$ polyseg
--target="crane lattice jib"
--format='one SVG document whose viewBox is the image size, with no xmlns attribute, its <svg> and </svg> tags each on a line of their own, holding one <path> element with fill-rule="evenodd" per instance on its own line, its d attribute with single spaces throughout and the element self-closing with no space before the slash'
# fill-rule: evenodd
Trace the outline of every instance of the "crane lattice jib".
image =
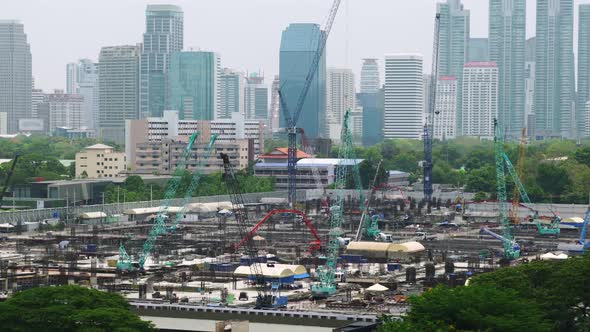
<svg viewBox="0 0 590 332">
<path fill-rule="evenodd" d="M 524 164 L 526 145 L 526 126 L 522 131 L 521 141 L 519 145 L 519 156 L 517 164 L 517 172 L 519 179 L 524 177 Z M 518 224 L 519 218 L 518 213 L 519 209 L 520 193 L 519 189 L 515 186 L 513 193 L 512 207 L 510 211 L 510 219 Z"/>
<path fill-rule="evenodd" d="M 318 274 L 319 284 L 312 286 L 312 292 L 316 295 L 329 295 L 335 293 L 336 289 L 335 284 L 335 274 L 340 244 L 338 238 L 342 232 L 341 228 L 343 219 L 344 200 L 348 169 L 343 164 L 339 164 L 336 169 L 335 186 L 335 191 L 331 207 L 329 239 L 326 262 L 325 265 L 318 268 Z M 345 113 L 341 135 L 341 143 L 338 154 L 339 162 L 350 160 L 353 153 L 352 138 L 349 134 L 348 128 L 349 126 L 349 110 Z"/>
<path fill-rule="evenodd" d="M 247 210 L 238 179 L 231 164 L 229 156 L 221 152 L 220 156 L 223 161 L 224 173 L 224 180 L 226 183 L 233 209 L 233 213 L 237 223 L 239 235 L 241 239 L 246 239 L 244 248 L 249 259 L 250 273 L 255 277 L 256 289 L 258 294 L 256 307 L 262 307 L 266 308 L 272 306 L 272 297 L 268 292 L 261 265 L 257 261 L 258 249 L 252 237 L 248 237 L 250 224 Z"/>
<path fill-rule="evenodd" d="M 502 135 L 496 119 L 494 119 L 494 140 L 495 158 L 496 174 L 499 215 L 499 220 L 502 227 L 502 235 L 506 240 L 502 242 L 504 250 L 504 254 L 505 258 L 512 259 L 516 258 L 520 255 L 519 251 L 513 249 L 513 243 L 514 239 L 511 232 L 510 223 L 508 219 L 508 210 L 506 200 L 507 196 L 506 189 L 506 183 L 504 167 L 503 148 Z"/>
<path fill-rule="evenodd" d="M 525 203 L 526 204 L 531 204 L 531 201 L 518 175 L 516 170 L 510 160 L 508 156 L 504 153 L 502 153 L 502 158 L 503 158 L 510 175 L 516 185 L 516 190 L 518 190 L 520 196 Z"/>
<path fill-rule="evenodd" d="M 183 173 L 186 169 L 189 158 L 194 144 L 200 133 L 195 131 L 190 137 L 187 145 L 183 151 L 178 164 L 172 177 L 169 181 L 164 196 L 164 203 L 159 210 L 152 227 L 148 234 L 148 238 L 142 248 L 140 260 L 140 267 L 143 267 L 146 258 L 153 248 L 157 236 L 166 233 L 165 219 L 173 199 L 176 197 L 176 193 L 181 182 Z M 120 257 L 120 267 L 125 268 L 131 268 L 131 262 L 129 256 L 125 257 Z"/>
</svg>

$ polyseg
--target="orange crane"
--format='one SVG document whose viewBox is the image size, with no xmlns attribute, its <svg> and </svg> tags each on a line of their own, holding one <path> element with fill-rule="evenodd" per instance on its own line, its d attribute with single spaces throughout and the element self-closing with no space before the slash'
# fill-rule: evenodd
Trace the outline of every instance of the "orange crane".
<svg viewBox="0 0 590 332">
<path fill-rule="evenodd" d="M 526 137 L 526 127 L 522 129 L 522 134 L 521 141 L 519 147 L 519 156 L 517 164 L 517 173 L 519 178 L 523 180 L 524 172 L 524 163 L 526 146 L 527 142 Z M 520 193 L 517 185 L 516 187 L 515 185 L 513 193 L 512 207 L 509 214 L 509 218 L 513 224 L 520 224 L 519 214 L 520 198 Z"/>
</svg>

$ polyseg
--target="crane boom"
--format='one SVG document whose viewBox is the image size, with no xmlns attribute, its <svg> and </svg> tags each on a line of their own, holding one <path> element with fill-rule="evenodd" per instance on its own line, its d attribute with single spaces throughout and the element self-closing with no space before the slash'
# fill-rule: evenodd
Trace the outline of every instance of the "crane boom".
<svg viewBox="0 0 590 332">
<path fill-rule="evenodd" d="M 524 163 L 526 144 L 526 127 L 524 127 L 522 131 L 522 135 L 521 140 L 519 147 L 519 157 L 517 165 L 517 173 L 519 178 L 523 178 L 524 174 L 523 175 L 524 169 Z M 519 189 L 515 187 L 513 191 L 512 207 L 510 211 L 510 220 L 516 224 L 521 222 L 518 215 L 519 207 L 520 193 Z"/>
<path fill-rule="evenodd" d="M 366 231 L 370 237 L 375 233 L 379 234 L 379 230 L 373 222 L 371 222 L 371 225 L 365 225 L 369 223 L 364 221 L 368 216 L 370 211 L 369 210 L 371 202 L 374 196 L 375 191 L 374 190 L 379 173 L 383 160 L 380 160 L 377 166 L 376 172 L 371 185 L 370 192 L 364 207 L 358 229 L 355 237 L 355 241 L 360 241 L 362 238 L 362 230 L 364 226 L 368 229 Z"/>
</svg>

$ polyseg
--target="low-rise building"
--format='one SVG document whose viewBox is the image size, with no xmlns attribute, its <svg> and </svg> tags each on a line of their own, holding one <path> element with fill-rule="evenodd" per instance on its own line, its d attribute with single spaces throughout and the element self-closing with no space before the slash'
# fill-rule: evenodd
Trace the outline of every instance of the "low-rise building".
<svg viewBox="0 0 590 332">
<path fill-rule="evenodd" d="M 394 170 L 390 170 L 388 173 L 388 184 L 392 185 L 401 186 L 405 186 L 409 185 L 409 178 L 410 174 L 406 172 Z"/>
<path fill-rule="evenodd" d="M 118 176 L 122 172 L 126 170 L 127 164 L 125 153 L 121 152 L 115 152 L 113 147 L 102 144 L 96 144 L 85 148 L 83 151 L 76 153 L 76 178 L 101 178 L 108 177 L 110 178 Z"/>
<path fill-rule="evenodd" d="M 188 137 L 184 136 L 172 138 L 167 138 L 159 142 L 150 142 L 138 143 L 135 149 L 133 173 L 172 174 L 181 162 L 182 155 L 188 144 Z M 197 142 L 193 147 L 187 166 L 188 171 L 193 171 L 197 169 L 199 165 L 202 165 L 199 170 L 204 174 L 208 174 L 216 171 L 221 171 L 223 167 L 223 163 L 220 157 L 220 153 L 224 153 L 228 154 L 233 167 L 239 169 L 246 168 L 250 161 L 254 160 L 253 151 L 253 140 L 249 139 L 238 139 L 232 143 L 216 142 L 213 147 L 209 159 L 203 162 L 201 160 L 206 154 L 207 148 L 207 144 Z"/>
</svg>

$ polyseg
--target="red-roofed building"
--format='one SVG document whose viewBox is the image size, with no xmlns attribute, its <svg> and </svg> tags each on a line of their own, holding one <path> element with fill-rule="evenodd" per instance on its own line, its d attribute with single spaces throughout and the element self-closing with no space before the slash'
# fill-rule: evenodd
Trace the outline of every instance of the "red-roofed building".
<svg viewBox="0 0 590 332">
<path fill-rule="evenodd" d="M 263 162 L 268 163 L 288 163 L 288 148 L 276 148 L 270 152 L 259 156 L 259 159 L 263 160 Z M 297 152 L 297 160 L 305 158 L 310 158 L 313 157 L 303 151 L 298 149 Z"/>
</svg>

